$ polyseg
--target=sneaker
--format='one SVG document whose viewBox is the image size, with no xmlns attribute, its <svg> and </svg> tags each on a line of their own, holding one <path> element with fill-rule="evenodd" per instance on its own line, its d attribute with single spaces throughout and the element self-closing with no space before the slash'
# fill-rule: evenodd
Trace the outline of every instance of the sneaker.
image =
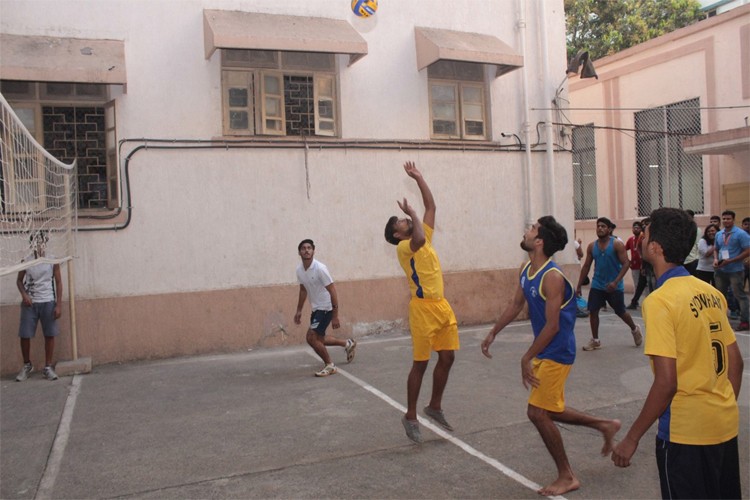
<svg viewBox="0 0 750 500">
<path fill-rule="evenodd" d="M 357 342 L 353 339 L 348 339 L 345 348 L 348 363 L 351 363 L 355 356 L 355 351 L 357 346 Z"/>
<path fill-rule="evenodd" d="M 409 420 L 404 416 L 402 416 L 402 423 L 405 430 L 408 438 L 417 444 L 421 444 L 423 441 L 418 421 L 416 420 Z"/>
<path fill-rule="evenodd" d="M 429 406 L 425 406 L 423 411 L 427 416 L 437 423 L 447 431 L 452 431 L 455 429 L 446 421 L 443 410 L 437 410 L 433 409 Z"/>
<path fill-rule="evenodd" d="M 43 370 L 43 374 L 44 378 L 48 379 L 53 381 L 58 379 L 58 375 L 55 372 L 51 366 L 46 366 Z"/>
<path fill-rule="evenodd" d="M 739 315 L 737 311 L 730 311 L 729 314 L 729 319 L 735 320 L 739 319 Z"/>
<path fill-rule="evenodd" d="M 740 322 L 740 323 L 737 328 L 736 331 L 746 331 L 750 330 L 750 324 L 747 322 Z"/>
<path fill-rule="evenodd" d="M 317 377 L 325 377 L 336 373 L 337 369 L 333 363 L 325 365 L 323 369 L 315 373 L 316 378 Z"/>
<path fill-rule="evenodd" d="M 34 371 L 33 367 L 31 363 L 25 363 L 22 368 L 17 375 L 15 379 L 16 381 L 20 382 L 26 380 L 30 374 Z"/>
<path fill-rule="evenodd" d="M 631 302 L 626 308 L 626 309 L 631 310 L 637 310 L 638 308 L 638 303 L 635 302 Z"/>
<path fill-rule="evenodd" d="M 631 331 L 635 345 L 635 346 L 639 347 L 642 343 L 643 337 L 640 326 L 636 326 L 636 328 Z"/>
<path fill-rule="evenodd" d="M 601 348 L 601 345 L 600 340 L 592 338 L 587 345 L 583 346 L 582 350 L 586 351 L 590 351 L 597 350 Z"/>
</svg>

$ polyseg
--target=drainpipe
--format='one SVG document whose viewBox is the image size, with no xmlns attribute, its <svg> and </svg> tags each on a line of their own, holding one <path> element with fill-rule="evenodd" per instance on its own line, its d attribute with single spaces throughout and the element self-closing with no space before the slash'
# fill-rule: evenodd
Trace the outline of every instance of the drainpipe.
<svg viewBox="0 0 750 500">
<path fill-rule="evenodd" d="M 518 0 L 518 19 L 517 26 L 519 35 L 520 47 L 520 51 L 524 61 L 522 68 L 522 91 L 523 113 L 522 135 L 524 138 L 525 149 L 523 165 L 523 174 L 524 184 L 523 188 L 524 204 L 524 222 L 525 226 L 530 226 L 534 222 L 531 217 L 531 196 L 530 171 L 532 162 L 531 147 L 531 127 L 529 121 L 529 107 L 528 98 L 529 90 L 528 85 L 527 66 L 529 60 L 526 51 L 526 0 Z"/>
<path fill-rule="evenodd" d="M 543 69 L 543 95 L 546 111 L 545 121 L 546 141 L 546 154 L 548 177 L 546 184 L 548 189 L 548 207 L 547 214 L 554 215 L 556 209 L 555 170 L 555 166 L 553 148 L 554 139 L 552 122 L 553 122 L 551 105 L 552 101 L 550 82 L 549 53 L 548 47 L 547 24 L 545 4 L 545 0 L 539 0 L 537 3 L 541 12 L 539 13 L 542 51 Z"/>
</svg>

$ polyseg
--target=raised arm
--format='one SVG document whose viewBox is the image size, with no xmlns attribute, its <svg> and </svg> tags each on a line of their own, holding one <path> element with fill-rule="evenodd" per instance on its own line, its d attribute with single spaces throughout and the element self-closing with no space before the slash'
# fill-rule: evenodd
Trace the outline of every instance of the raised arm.
<svg viewBox="0 0 750 500">
<path fill-rule="evenodd" d="M 404 168 L 407 174 L 416 181 L 420 190 L 425 210 L 423 222 L 433 228 L 434 228 L 436 207 L 434 198 L 429 187 L 423 177 L 421 173 L 413 162 L 409 161 L 404 164 Z"/>
</svg>

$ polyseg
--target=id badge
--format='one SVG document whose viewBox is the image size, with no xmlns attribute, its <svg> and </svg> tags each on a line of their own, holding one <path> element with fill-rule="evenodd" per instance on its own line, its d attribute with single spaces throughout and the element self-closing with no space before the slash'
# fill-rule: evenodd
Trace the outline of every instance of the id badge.
<svg viewBox="0 0 750 500">
<path fill-rule="evenodd" d="M 720 252 L 720 260 L 725 260 L 729 259 L 729 253 L 728 249 L 722 249 Z"/>
</svg>

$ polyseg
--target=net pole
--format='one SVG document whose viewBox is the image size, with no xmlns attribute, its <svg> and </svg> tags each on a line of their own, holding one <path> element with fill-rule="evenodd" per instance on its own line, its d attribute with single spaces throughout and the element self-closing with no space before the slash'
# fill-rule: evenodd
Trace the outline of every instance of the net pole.
<svg viewBox="0 0 750 500">
<path fill-rule="evenodd" d="M 78 359 L 77 339 L 76 318 L 75 293 L 75 286 L 74 265 L 73 263 L 74 259 L 70 259 L 67 263 L 68 278 L 69 300 L 70 327 L 71 331 L 72 353 L 74 361 Z"/>
</svg>

